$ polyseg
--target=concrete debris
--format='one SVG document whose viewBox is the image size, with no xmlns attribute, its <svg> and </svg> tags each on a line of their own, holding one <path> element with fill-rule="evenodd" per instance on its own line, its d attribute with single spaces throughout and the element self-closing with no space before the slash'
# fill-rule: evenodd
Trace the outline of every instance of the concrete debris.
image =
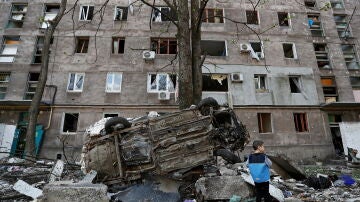
<svg viewBox="0 0 360 202">
<path fill-rule="evenodd" d="M 243 198 L 247 198 L 253 195 L 253 190 L 244 180 L 241 176 L 218 176 L 216 177 L 207 178 L 203 177 L 201 178 L 195 183 L 196 191 L 197 193 L 202 195 L 203 200 L 226 200 L 230 199 L 233 195 L 237 195 Z"/>
<path fill-rule="evenodd" d="M 103 184 L 78 183 L 64 182 L 58 181 L 60 182 L 50 183 L 45 186 L 43 190 L 43 196 L 42 200 L 45 202 L 50 201 L 67 201 L 78 202 L 82 201 L 91 202 L 106 202 L 110 200 L 107 196 L 107 186 Z"/>
<path fill-rule="evenodd" d="M 90 171 L 90 172 L 86 174 L 86 176 L 78 183 L 92 183 L 92 182 L 96 176 L 97 174 L 97 172 L 93 170 Z"/>
<path fill-rule="evenodd" d="M 19 192 L 20 193 L 33 198 L 34 199 L 38 198 L 39 197 L 43 194 L 42 190 L 36 188 L 30 185 L 24 181 L 23 180 L 19 180 L 14 184 L 13 189 Z"/>
<path fill-rule="evenodd" d="M 14 157 L 9 159 L 8 158 L 8 163 L 13 163 L 11 164 L 20 163 L 24 163 L 25 161 L 25 159 L 22 159 Z"/>
<path fill-rule="evenodd" d="M 58 160 L 53 168 L 51 172 L 51 174 L 49 178 L 49 182 L 53 182 L 57 180 L 60 180 L 62 172 L 63 172 L 64 166 L 64 162 L 62 160 Z"/>
</svg>

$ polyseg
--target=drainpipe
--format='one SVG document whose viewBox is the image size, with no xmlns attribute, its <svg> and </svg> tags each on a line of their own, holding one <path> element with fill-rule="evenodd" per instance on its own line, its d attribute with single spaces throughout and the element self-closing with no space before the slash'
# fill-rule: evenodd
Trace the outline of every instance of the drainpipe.
<svg viewBox="0 0 360 202">
<path fill-rule="evenodd" d="M 46 85 L 46 87 L 54 88 L 55 90 L 51 101 L 50 106 L 51 109 L 49 118 L 47 126 L 44 129 L 44 131 L 50 128 L 52 117 L 53 111 L 53 107 L 55 99 L 55 98 L 57 91 L 57 86 L 55 85 Z"/>
</svg>

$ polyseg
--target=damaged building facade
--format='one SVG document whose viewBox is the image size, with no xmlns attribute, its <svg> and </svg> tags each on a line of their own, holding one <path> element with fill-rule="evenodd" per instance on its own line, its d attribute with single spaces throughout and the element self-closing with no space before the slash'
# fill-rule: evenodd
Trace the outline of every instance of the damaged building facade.
<svg viewBox="0 0 360 202">
<path fill-rule="evenodd" d="M 360 20 L 359 1 L 345 0 L 330 0 L 326 2 L 318 0 L 302 0 L 274 1 L 262 3 L 254 10 L 249 1 L 210 1 L 204 11 L 202 30 L 202 50 L 207 56 L 203 66 L 203 97 L 213 97 L 221 104 L 229 104 L 250 132 L 251 139 L 263 139 L 268 151 L 285 154 L 297 160 L 315 157 L 321 159 L 334 154 L 342 148 L 339 122 L 359 122 L 360 106 L 360 73 L 359 54 Z M 80 153 L 83 141 L 83 134 L 87 127 L 102 118 L 115 116 L 128 117 L 142 116 L 150 111 L 171 112 L 178 110 L 176 102 L 177 63 L 171 64 L 177 52 L 176 28 L 159 12 L 138 3 L 129 6 L 130 0 L 110 0 L 103 14 L 102 21 L 98 11 L 102 6 L 100 1 L 91 0 L 85 1 L 79 0 L 73 12 L 64 16 L 54 34 L 51 51 L 47 84 L 40 109 L 37 132 L 39 156 L 53 159 L 62 155 L 63 146 L 68 156 Z M 11 134 L 12 143 L 9 147 L 12 152 L 21 151 L 24 147 L 27 122 L 27 111 L 36 87 L 40 69 L 44 30 L 47 26 L 44 20 L 52 19 L 59 10 L 59 0 L 9 0 L 0 2 L 0 35 L 1 39 L 0 60 L 0 135 Z M 159 1 L 155 3 L 162 12 L 172 14 L 171 10 Z M 228 18 L 245 23 L 250 29 L 241 24 L 237 27 Z M 76 0 L 68 0 L 67 8 L 73 7 Z"/>
</svg>

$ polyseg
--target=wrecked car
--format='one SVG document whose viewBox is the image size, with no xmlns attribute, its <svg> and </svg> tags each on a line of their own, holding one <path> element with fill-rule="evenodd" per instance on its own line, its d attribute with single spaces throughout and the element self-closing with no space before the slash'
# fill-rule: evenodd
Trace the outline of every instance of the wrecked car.
<svg viewBox="0 0 360 202">
<path fill-rule="evenodd" d="M 88 172 L 95 169 L 98 173 L 98 181 L 108 184 L 121 183 L 125 184 L 136 180 L 141 179 L 142 174 L 149 173 L 153 175 L 164 175 L 175 178 L 180 176 L 183 171 L 187 172 L 193 168 L 203 165 L 208 165 L 214 163 L 216 156 L 221 156 L 226 160 L 232 163 L 241 162 L 241 159 L 232 152 L 235 151 L 242 151 L 249 140 L 249 134 L 245 126 L 238 119 L 232 108 L 221 106 L 212 98 L 205 98 L 197 105 L 181 111 L 160 116 L 150 116 L 129 120 L 122 117 L 114 117 L 93 125 L 93 128 L 98 128 L 97 132 L 91 133 L 89 129 L 86 133 L 87 139 L 84 144 L 82 152 L 83 171 Z"/>
</svg>

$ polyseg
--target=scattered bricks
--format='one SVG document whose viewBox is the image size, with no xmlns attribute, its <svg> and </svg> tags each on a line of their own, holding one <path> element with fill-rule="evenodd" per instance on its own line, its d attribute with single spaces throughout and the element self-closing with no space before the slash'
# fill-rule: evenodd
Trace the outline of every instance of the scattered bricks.
<svg viewBox="0 0 360 202">
<path fill-rule="evenodd" d="M 110 200 L 107 196 L 107 186 L 103 184 L 78 183 L 73 183 L 66 181 L 68 182 L 63 182 L 51 183 L 45 186 L 43 190 L 43 202 L 52 201 L 61 201 L 82 202 L 106 202 Z"/>
</svg>

